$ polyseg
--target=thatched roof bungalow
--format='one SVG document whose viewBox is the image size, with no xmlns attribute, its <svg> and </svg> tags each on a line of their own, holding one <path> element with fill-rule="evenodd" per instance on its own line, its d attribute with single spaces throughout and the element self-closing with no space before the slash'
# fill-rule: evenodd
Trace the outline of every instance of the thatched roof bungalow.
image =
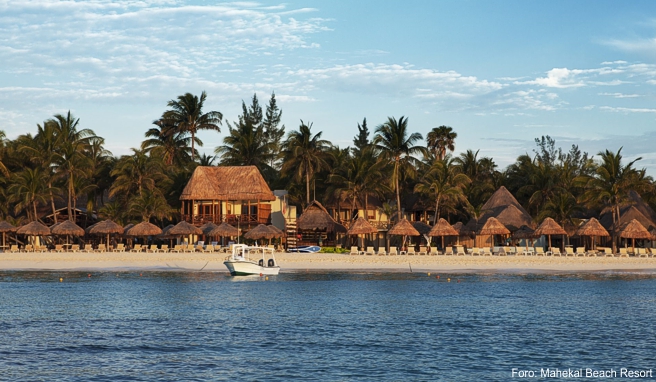
<svg viewBox="0 0 656 382">
<path fill-rule="evenodd" d="M 524 225 L 533 226 L 532 218 L 528 213 L 508 190 L 502 185 L 488 200 L 482 207 L 483 213 L 478 221 L 472 220 L 467 224 L 467 228 L 473 231 L 478 232 L 485 224 L 489 218 L 494 217 L 512 232 L 517 230 Z"/>
<path fill-rule="evenodd" d="M 271 211 L 271 204 L 276 198 L 259 171 L 256 166 L 198 166 L 195 170 L 183 191 L 180 197 L 182 204 L 181 212 L 183 220 L 198 226 L 211 222 L 218 224 L 225 222 L 234 225 L 253 226 L 270 223 Z"/>
<path fill-rule="evenodd" d="M 337 232 L 344 233 L 347 231 L 344 226 L 336 222 L 333 218 L 323 206 L 322 204 L 315 200 L 316 201 L 311 202 L 305 210 L 297 220 L 297 226 L 299 230 L 323 231 L 330 232 Z"/>
</svg>

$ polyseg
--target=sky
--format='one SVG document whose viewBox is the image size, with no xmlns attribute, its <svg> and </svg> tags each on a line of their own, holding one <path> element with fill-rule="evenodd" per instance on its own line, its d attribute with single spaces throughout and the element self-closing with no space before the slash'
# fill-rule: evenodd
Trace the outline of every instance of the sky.
<svg viewBox="0 0 656 382">
<path fill-rule="evenodd" d="M 234 2 L 155 0 L 89 1 L 0 0 L 0 127 L 10 139 L 36 131 L 36 125 L 59 113 L 70 111 L 80 119 L 80 127 L 92 129 L 106 140 L 106 148 L 118 157 L 139 146 L 145 133 L 167 108 L 166 103 L 184 93 L 207 92 L 206 111 L 219 110 L 227 121 L 236 121 L 243 103 L 256 94 L 263 105 L 274 91 L 287 131 L 298 129 L 301 120 L 313 123 L 312 131 L 342 148 L 351 145 L 359 124 L 366 117 L 371 132 L 389 117 L 408 117 L 410 130 L 424 135 L 436 126 L 450 125 L 457 134 L 455 154 L 471 149 L 493 158 L 502 170 L 523 153 L 533 154 L 535 138 L 548 134 L 566 151 L 574 144 L 590 154 L 621 149 L 626 160 L 643 157 L 636 165 L 656 176 L 656 1 L 384 1 L 290 1 Z M 204 132 L 199 135 L 205 144 L 200 151 L 211 155 L 228 130 L 224 122 L 222 132 Z"/>
</svg>

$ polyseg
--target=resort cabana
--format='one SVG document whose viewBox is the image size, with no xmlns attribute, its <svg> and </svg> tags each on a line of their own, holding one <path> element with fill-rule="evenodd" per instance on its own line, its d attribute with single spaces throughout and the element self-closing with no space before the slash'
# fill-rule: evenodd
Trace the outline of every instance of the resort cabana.
<svg viewBox="0 0 656 382">
<path fill-rule="evenodd" d="M 32 238 L 32 241 L 34 245 L 34 237 L 39 236 L 50 236 L 50 229 L 39 221 L 34 221 L 27 224 L 17 229 L 15 233 L 22 235 L 26 235 Z"/>
<path fill-rule="evenodd" d="M 309 236 L 308 240 L 316 240 L 317 244 L 321 245 L 323 241 L 322 236 L 325 232 L 327 241 L 333 240 L 338 241 L 337 237 L 339 233 L 346 233 L 347 229 L 333 218 L 322 204 L 315 200 L 310 203 L 296 221 L 297 227 L 302 236 L 304 233 Z"/>
<path fill-rule="evenodd" d="M 494 235 L 510 235 L 510 230 L 503 225 L 500 221 L 493 217 L 490 217 L 482 228 L 478 232 L 477 239 L 478 235 L 485 236 L 492 236 L 492 246 L 494 246 Z"/>
<path fill-rule="evenodd" d="M 404 247 L 405 243 L 406 237 L 411 236 L 418 236 L 421 234 L 420 231 L 415 228 L 413 223 L 412 225 L 407 219 L 403 218 L 392 227 L 388 230 L 387 234 L 392 235 L 403 236 L 402 247 Z M 389 238 L 387 247 L 388 246 L 387 250 L 389 250 Z"/>
<path fill-rule="evenodd" d="M 428 235 L 433 237 L 440 236 L 442 243 L 442 250 L 446 249 L 445 248 L 444 243 L 444 236 L 458 236 L 458 232 L 444 219 L 440 218 L 437 223 L 430 231 Z"/>
<path fill-rule="evenodd" d="M 16 232 L 18 228 L 14 226 L 6 221 L 2 220 L 4 221 L 0 221 L 0 232 L 2 232 L 3 238 L 2 246 L 3 250 L 7 247 L 6 242 L 6 234 L 9 232 Z"/>
<path fill-rule="evenodd" d="M 541 223 L 539 227 L 535 230 L 535 234 L 540 236 L 544 235 L 548 236 L 548 247 L 551 248 L 551 235 L 567 235 L 567 232 L 556 222 L 552 218 L 548 217 Z"/>
<path fill-rule="evenodd" d="M 197 166 L 180 197 L 182 203 L 181 214 L 182 220 L 197 226 L 210 222 L 217 224 L 224 222 L 234 225 L 248 227 L 270 223 L 271 207 L 270 202 L 275 200 L 275 196 L 271 191 L 256 166 Z"/>
<path fill-rule="evenodd" d="M 367 220 L 359 216 L 350 226 L 347 232 L 347 235 L 352 236 L 356 235 L 359 239 L 362 235 L 377 233 L 377 229 L 370 224 Z"/>
<path fill-rule="evenodd" d="M 69 236 L 82 236 L 85 234 L 85 230 L 80 227 L 71 220 L 66 220 L 51 227 L 50 230 L 51 234 L 56 235 L 62 236 L 66 236 L 66 244 L 68 247 L 69 241 Z"/>
<path fill-rule="evenodd" d="M 489 218 L 495 218 L 507 229 L 511 232 L 518 230 L 521 226 L 526 225 L 532 227 L 533 225 L 532 218 L 528 213 L 508 190 L 502 185 L 487 201 L 482 207 L 482 213 L 478 220 L 472 218 L 466 225 L 469 230 L 473 232 L 479 232 L 487 222 Z M 494 242 L 491 243 L 493 247 Z"/>
<path fill-rule="evenodd" d="M 651 239 L 652 235 L 650 233 L 640 222 L 634 219 L 625 226 L 620 230 L 619 235 L 622 238 L 628 239 L 628 238 L 632 239 L 632 247 L 634 253 L 635 251 L 635 239 Z"/>
<path fill-rule="evenodd" d="M 119 235 L 124 233 L 124 228 L 119 225 L 111 220 L 108 219 L 101 222 L 95 224 L 87 229 L 87 233 L 94 235 L 106 235 L 107 241 L 106 240 L 107 249 L 111 248 L 110 247 L 110 235 L 115 234 L 119 234 Z"/>
<path fill-rule="evenodd" d="M 577 230 L 575 234 L 579 236 L 589 236 L 591 240 L 591 244 L 590 249 L 594 250 L 596 246 L 596 237 L 609 237 L 610 235 L 606 229 L 602 226 L 596 218 L 591 218 L 586 222 Z"/>
</svg>

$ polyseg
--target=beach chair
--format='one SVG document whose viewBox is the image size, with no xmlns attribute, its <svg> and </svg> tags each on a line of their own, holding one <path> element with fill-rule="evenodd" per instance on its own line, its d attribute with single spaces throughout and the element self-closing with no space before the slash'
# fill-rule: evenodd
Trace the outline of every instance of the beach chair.
<svg viewBox="0 0 656 382">
<path fill-rule="evenodd" d="M 76 252 L 80 252 L 80 248 L 79 244 L 72 244 L 70 248 L 70 251 L 75 253 Z"/>
<path fill-rule="evenodd" d="M 499 247 L 498 252 L 495 254 L 498 256 L 506 256 L 508 255 L 510 250 L 513 247 Z"/>
<path fill-rule="evenodd" d="M 583 247 L 577 247 L 575 252 L 577 257 L 585 257 L 586 253 L 585 248 Z"/>
<path fill-rule="evenodd" d="M 533 256 L 535 253 L 535 249 L 531 247 L 527 247 L 529 248 L 524 248 L 524 250 L 522 252 L 523 255 L 529 256 Z"/>
<path fill-rule="evenodd" d="M 395 246 L 390 246 L 389 252 L 388 255 L 390 256 L 394 255 L 398 255 L 397 247 Z"/>
<path fill-rule="evenodd" d="M 465 250 L 463 246 L 455 246 L 454 249 L 455 255 L 458 256 L 465 256 L 466 254 Z"/>
<path fill-rule="evenodd" d="M 420 246 L 419 249 L 418 253 L 416 254 L 421 255 L 427 255 L 427 247 L 425 246 Z"/>
<path fill-rule="evenodd" d="M 560 249 L 557 247 L 551 247 L 549 251 L 548 250 L 547 255 L 551 254 L 551 256 L 556 256 L 560 257 L 561 255 Z"/>
<path fill-rule="evenodd" d="M 150 245 L 150 246 L 146 248 L 146 252 L 149 253 L 154 253 L 158 251 L 158 249 L 157 245 L 153 244 Z"/>
<path fill-rule="evenodd" d="M 473 247 L 471 250 L 470 254 L 473 256 L 480 256 L 481 252 L 480 248 L 478 247 Z"/>
<path fill-rule="evenodd" d="M 172 252 L 176 252 L 178 253 L 183 251 L 182 245 L 177 244 L 169 251 Z"/>
<path fill-rule="evenodd" d="M 129 251 L 132 252 L 141 252 L 142 250 L 142 245 L 140 244 L 135 244 L 131 250 Z"/>
<path fill-rule="evenodd" d="M 374 247 L 370 246 L 365 248 L 367 249 L 366 250 L 364 254 L 367 255 L 374 255 L 375 253 Z"/>
<path fill-rule="evenodd" d="M 99 244 L 98 245 L 98 246 L 96 250 L 94 251 L 97 252 L 106 252 L 106 248 L 105 244 L 101 244 L 103 243 Z"/>
<path fill-rule="evenodd" d="M 614 257 L 614 254 L 612 252 L 612 248 L 605 247 L 604 250 L 603 255 L 604 253 L 604 257 Z"/>
<path fill-rule="evenodd" d="M 543 247 L 536 247 L 535 250 L 535 255 L 538 256 L 546 256 L 546 254 Z"/>
<path fill-rule="evenodd" d="M 620 248 L 620 251 L 618 257 L 629 257 L 628 250 L 627 248 Z"/>
<path fill-rule="evenodd" d="M 446 247 L 443 254 L 446 256 L 452 256 L 454 255 L 453 248 L 454 247 Z"/>
<path fill-rule="evenodd" d="M 29 244 L 26 244 L 23 248 L 22 252 L 33 252 L 34 250 L 34 249 L 33 245 Z"/>
<path fill-rule="evenodd" d="M 19 246 L 17 245 L 11 245 L 9 251 L 11 253 L 16 253 L 20 252 Z"/>
<path fill-rule="evenodd" d="M 47 246 L 43 245 L 40 245 L 35 247 L 35 252 L 40 252 L 45 253 L 43 252 L 48 252 L 48 250 Z"/>
<path fill-rule="evenodd" d="M 111 251 L 116 252 L 125 252 L 125 245 L 122 243 L 118 243 L 116 248 L 115 248 Z"/>
<path fill-rule="evenodd" d="M 590 249 L 585 252 L 585 256 L 588 257 L 597 257 L 599 254 L 600 253 L 596 250 Z"/>
<path fill-rule="evenodd" d="M 575 253 L 573 248 L 571 247 L 565 247 L 565 253 L 566 257 L 575 257 Z"/>
<path fill-rule="evenodd" d="M 92 244 L 84 244 L 84 246 L 81 251 L 84 252 L 90 253 L 94 251 Z"/>
<path fill-rule="evenodd" d="M 492 251 L 491 253 L 490 247 L 482 247 L 480 250 L 480 255 L 483 256 L 492 256 Z"/>
<path fill-rule="evenodd" d="M 656 250 L 655 248 L 646 248 L 646 250 L 648 254 L 649 257 L 654 257 L 655 253 L 656 254 L 655 250 Z"/>
<path fill-rule="evenodd" d="M 376 253 L 379 256 L 386 256 L 387 254 L 386 248 L 384 247 L 379 247 Z"/>
<path fill-rule="evenodd" d="M 635 256 L 638 257 L 648 257 L 648 256 L 647 252 L 645 248 L 636 248 L 636 252 Z"/>
<path fill-rule="evenodd" d="M 415 248 L 414 246 L 410 246 L 407 248 L 406 255 L 416 255 Z"/>
<path fill-rule="evenodd" d="M 165 253 L 169 252 L 169 248 L 167 244 L 162 244 L 158 250 L 156 251 Z"/>
<path fill-rule="evenodd" d="M 351 246 L 350 255 L 357 255 L 359 254 L 358 247 L 356 246 Z"/>
</svg>

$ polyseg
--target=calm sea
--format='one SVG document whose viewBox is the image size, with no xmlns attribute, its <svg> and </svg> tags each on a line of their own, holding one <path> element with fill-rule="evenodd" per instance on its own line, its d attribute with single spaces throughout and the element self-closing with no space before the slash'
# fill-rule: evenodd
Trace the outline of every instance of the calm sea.
<svg viewBox="0 0 656 382">
<path fill-rule="evenodd" d="M 50 381 L 54 380 L 99 381 L 260 380 L 376 381 L 441 380 L 452 381 L 511 380 L 513 369 L 536 372 L 534 380 L 540 380 L 540 369 L 615 370 L 620 381 L 620 369 L 656 369 L 656 275 L 635 273 L 607 273 L 552 275 L 454 274 L 398 273 L 290 273 L 268 278 L 234 278 L 222 273 L 158 272 L 81 273 L 75 272 L 1 272 L 0 277 L 0 381 Z"/>
</svg>

